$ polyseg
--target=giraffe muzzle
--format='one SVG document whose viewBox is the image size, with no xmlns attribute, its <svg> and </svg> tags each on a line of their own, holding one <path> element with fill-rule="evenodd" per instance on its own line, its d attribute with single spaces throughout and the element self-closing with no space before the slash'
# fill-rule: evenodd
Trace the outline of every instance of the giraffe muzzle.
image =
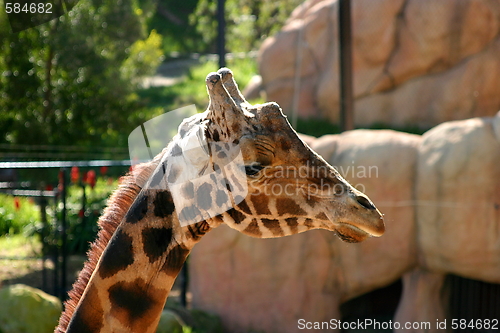
<svg viewBox="0 0 500 333">
<path fill-rule="evenodd" d="M 385 226 L 383 216 L 370 199 L 364 194 L 354 189 L 353 193 L 349 193 L 349 201 L 353 208 L 352 208 L 355 213 L 355 217 L 347 223 L 341 223 L 339 228 L 337 228 L 337 233 L 339 233 L 340 238 L 346 241 L 351 241 L 351 239 L 356 239 L 355 234 L 358 233 L 359 239 L 358 241 L 362 240 L 370 236 L 379 237 L 383 235 L 385 231 Z"/>
</svg>

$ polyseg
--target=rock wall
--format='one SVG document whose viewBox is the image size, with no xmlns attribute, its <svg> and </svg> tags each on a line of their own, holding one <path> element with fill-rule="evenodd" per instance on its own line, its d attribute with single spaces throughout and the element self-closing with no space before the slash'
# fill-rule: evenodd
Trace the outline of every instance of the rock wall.
<svg viewBox="0 0 500 333">
<path fill-rule="evenodd" d="M 378 122 L 397 127 L 412 125 L 428 128 L 445 121 L 492 115 L 500 108 L 500 2 L 484 0 L 440 0 L 352 0 L 354 93 L 355 97 L 355 121 L 358 126 L 368 126 Z M 282 30 L 276 35 L 265 40 L 259 52 L 259 64 L 263 87 L 269 100 L 277 101 L 288 114 L 295 108 L 302 117 L 327 117 L 337 123 L 339 110 L 339 89 L 337 0 L 309 0 L 295 10 Z"/>
<path fill-rule="evenodd" d="M 356 130 L 337 135 L 328 135 L 315 140 L 307 136 L 308 144 L 339 170 L 351 184 L 366 192 L 385 216 L 387 229 L 383 237 L 370 239 L 358 244 L 343 243 L 331 233 L 319 230 L 284 238 L 267 240 L 250 238 L 225 227 L 220 227 L 206 235 L 194 249 L 190 259 L 190 284 L 193 297 L 193 306 L 219 315 L 228 332 L 299 332 L 298 320 L 325 321 L 340 317 L 339 306 L 342 302 L 391 283 L 403 276 L 403 295 L 395 320 L 400 322 L 431 321 L 444 318 L 444 306 L 440 294 L 445 274 L 451 273 L 474 279 L 500 283 L 500 112 L 496 117 L 472 119 L 445 123 L 420 136 L 385 130 Z"/>
<path fill-rule="evenodd" d="M 423 135 L 419 153 L 415 189 L 418 204 L 416 208 L 416 235 L 419 263 L 418 268 L 404 276 L 404 287 L 403 296 L 394 320 L 400 322 L 418 322 L 444 320 L 446 304 L 442 298 L 445 275 L 449 273 L 472 279 L 493 283 L 500 283 L 500 111 L 494 118 L 478 118 L 444 123 L 434 128 Z M 432 332 L 439 332 L 434 326 Z"/>
<path fill-rule="evenodd" d="M 447 272 L 466 277 L 500 284 L 500 125 L 500 112 L 495 118 L 477 118 L 441 124 L 424 134 L 419 152 L 416 192 L 419 203 L 416 210 L 419 225 L 417 235 L 421 256 L 421 267 L 436 272 Z"/>
</svg>

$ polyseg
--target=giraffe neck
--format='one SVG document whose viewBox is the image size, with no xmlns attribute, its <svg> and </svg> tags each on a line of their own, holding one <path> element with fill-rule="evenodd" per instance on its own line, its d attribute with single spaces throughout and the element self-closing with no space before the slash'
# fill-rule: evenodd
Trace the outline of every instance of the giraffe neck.
<svg viewBox="0 0 500 333">
<path fill-rule="evenodd" d="M 114 233 L 102 255 L 87 285 L 80 301 L 67 328 L 67 332 L 155 332 L 163 307 L 177 275 L 192 247 L 210 228 L 205 221 L 185 227 L 180 227 L 173 212 L 174 208 L 170 191 L 148 190 L 143 189 L 136 198 L 130 209 Z"/>
<path fill-rule="evenodd" d="M 203 146 L 196 145 L 185 154 L 181 147 L 185 146 L 189 147 L 199 128 L 203 115 L 196 115 L 185 120 L 180 127 L 180 132 L 164 150 L 151 162 L 145 165 L 140 165 L 132 174 L 127 176 L 124 185 L 110 198 L 108 207 L 99 221 L 101 231 L 89 254 L 89 259 L 73 288 L 56 332 L 155 332 L 163 308 L 174 281 L 191 249 L 211 227 L 217 225 L 198 217 L 181 224 L 178 218 L 183 216 L 183 207 L 189 212 L 190 199 L 181 200 L 182 206 L 176 208 L 169 187 L 178 182 L 184 182 L 192 177 L 199 176 L 199 166 L 186 169 L 186 158 L 197 158 L 200 154 L 205 161 Z"/>
<path fill-rule="evenodd" d="M 165 176 L 164 169 L 168 152 L 164 152 L 148 164 L 138 166 L 131 175 L 126 176 L 119 188 L 108 201 L 108 206 L 99 222 L 101 228 L 97 241 L 93 244 L 89 253 L 89 258 L 70 294 L 70 299 L 65 305 L 65 311 L 55 332 L 155 332 L 165 302 L 175 280 L 187 256 L 192 248 L 210 228 L 208 222 L 202 221 L 181 227 L 170 191 L 162 186 L 153 186 L 156 180 Z"/>
</svg>

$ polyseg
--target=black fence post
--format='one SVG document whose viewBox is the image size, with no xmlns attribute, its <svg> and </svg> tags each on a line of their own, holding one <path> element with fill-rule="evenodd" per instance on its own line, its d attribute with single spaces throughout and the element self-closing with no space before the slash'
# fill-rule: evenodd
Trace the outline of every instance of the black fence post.
<svg viewBox="0 0 500 333">
<path fill-rule="evenodd" d="M 62 201 L 61 224 L 61 258 L 62 256 L 61 265 L 61 282 L 59 290 L 60 290 L 60 299 L 62 300 L 66 297 L 67 281 L 67 224 L 67 209 L 66 205 L 67 197 L 67 168 L 61 168 L 62 175 L 61 179 L 62 187 L 61 199 Z"/>
<path fill-rule="evenodd" d="M 226 67 L 226 62 L 225 58 L 226 54 L 225 44 L 225 29 L 226 25 L 225 18 L 225 0 L 217 0 L 217 18 L 218 24 L 217 47 L 217 51 L 219 58 L 219 68 Z"/>
<path fill-rule="evenodd" d="M 187 296 L 189 276 L 188 275 L 188 261 L 185 261 L 185 262 L 181 270 L 182 281 L 181 282 L 180 300 L 181 306 L 185 307 L 186 309 L 187 305 Z"/>
<path fill-rule="evenodd" d="M 351 11 L 351 0 L 339 0 L 338 5 L 339 30 L 340 64 L 339 63 L 340 71 L 340 122 L 341 132 L 354 129 L 354 112 L 352 66 L 352 46 Z"/>
<path fill-rule="evenodd" d="M 46 197 L 42 196 L 40 198 L 40 210 L 42 225 L 41 235 L 42 243 L 42 287 L 43 291 L 48 292 L 47 279 L 47 272 L 45 263 L 47 251 L 46 241 L 47 233 L 49 229 L 46 209 L 47 205 L 47 201 Z"/>
</svg>

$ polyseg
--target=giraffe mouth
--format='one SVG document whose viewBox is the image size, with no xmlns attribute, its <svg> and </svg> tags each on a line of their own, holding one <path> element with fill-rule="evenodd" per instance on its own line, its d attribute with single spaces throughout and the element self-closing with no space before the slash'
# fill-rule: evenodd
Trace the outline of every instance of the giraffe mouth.
<svg viewBox="0 0 500 333">
<path fill-rule="evenodd" d="M 345 223 L 339 223 L 339 226 L 337 227 L 335 231 L 337 235 L 342 241 L 350 243 L 357 243 L 362 241 L 370 237 L 370 234 L 353 225 Z"/>
</svg>

